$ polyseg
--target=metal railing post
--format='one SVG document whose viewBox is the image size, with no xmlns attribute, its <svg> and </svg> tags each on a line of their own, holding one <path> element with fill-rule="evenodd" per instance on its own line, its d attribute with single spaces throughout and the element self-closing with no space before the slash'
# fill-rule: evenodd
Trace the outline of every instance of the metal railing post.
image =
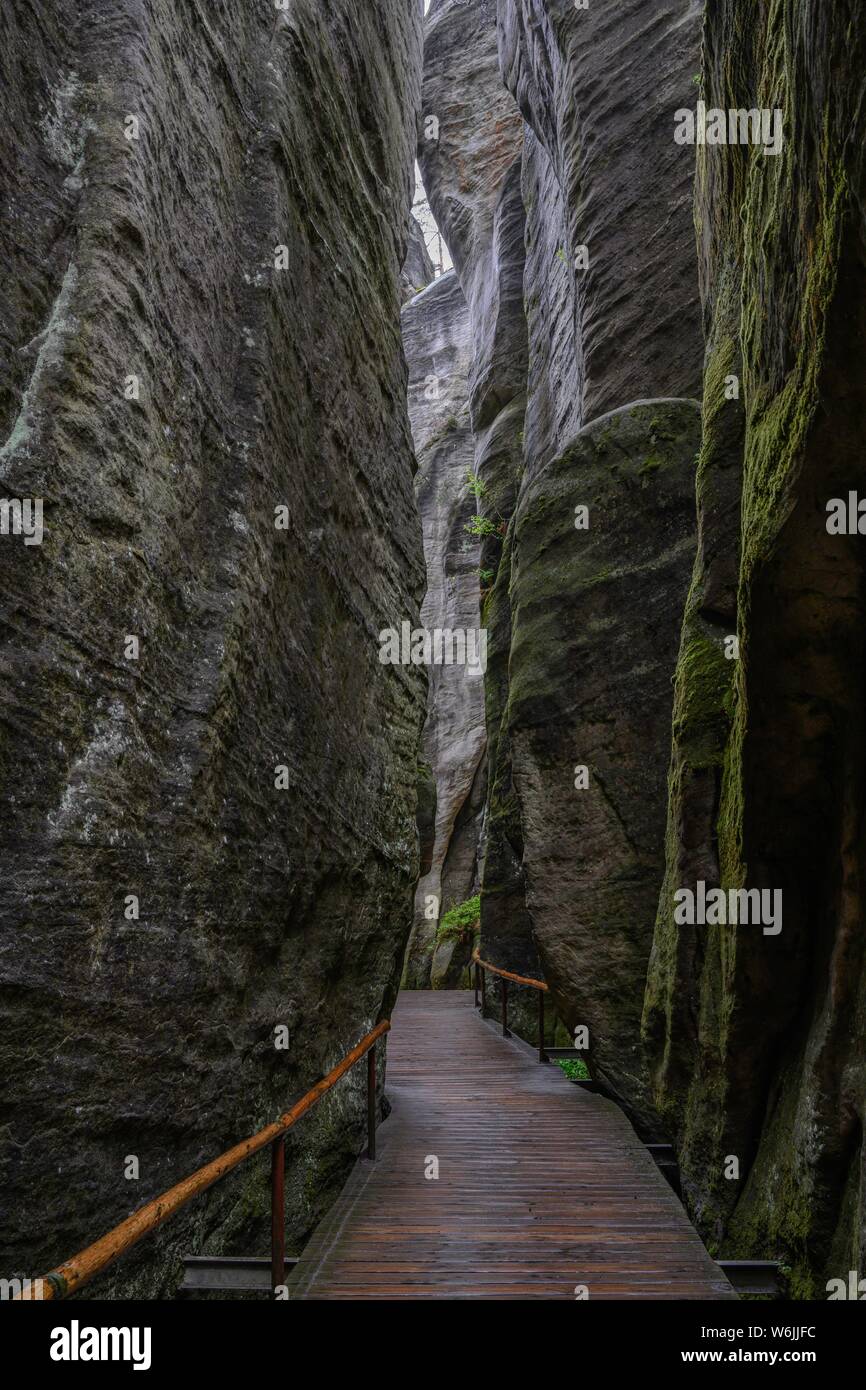
<svg viewBox="0 0 866 1390">
<path fill-rule="evenodd" d="M 480 968 L 477 963 L 475 963 L 474 970 L 474 1007 L 479 1007 L 479 982 Z"/>
<path fill-rule="evenodd" d="M 482 1019 L 486 1017 L 486 971 L 483 967 L 479 967 L 481 974 L 481 1015 Z"/>
<path fill-rule="evenodd" d="M 538 989 L 538 1020 L 539 1038 L 538 1042 L 539 1062 L 544 1063 L 548 1060 L 545 1049 L 544 1028 L 544 991 Z"/>
<path fill-rule="evenodd" d="M 507 1038 L 509 1036 L 508 1025 L 508 979 L 502 978 L 501 988 L 502 1014 L 502 1036 Z"/>
<path fill-rule="evenodd" d="M 271 1148 L 272 1160 L 272 1271 L 275 1288 L 284 1282 L 285 1266 L 284 1176 L 285 1160 L 283 1141 L 287 1132 L 366 1055 L 372 1052 L 378 1039 L 390 1030 L 390 1020 L 382 1020 L 323 1077 L 286 1112 L 274 1122 L 238 1143 L 135 1211 L 107 1233 L 47 1274 L 32 1281 L 14 1298 L 30 1301 L 62 1299 L 74 1294 L 85 1284 L 155 1229 L 162 1225 L 193 1198 L 206 1191 L 255 1154 Z M 374 1085 L 372 1118 L 375 1122 L 375 1089 Z M 372 1075 L 375 1081 L 375 1066 L 373 1062 Z"/>
<path fill-rule="evenodd" d="M 285 1220 L 284 1197 L 285 1173 L 285 1138 L 282 1136 L 273 1141 L 271 1148 L 271 1187 L 272 1209 L 271 1258 L 271 1277 L 272 1291 L 285 1284 Z"/>
<path fill-rule="evenodd" d="M 377 1080 L 376 1059 L 376 1050 L 375 1045 L 367 1052 L 367 1111 L 368 1133 L 367 1158 L 373 1162 L 376 1158 L 376 1084 Z"/>
</svg>

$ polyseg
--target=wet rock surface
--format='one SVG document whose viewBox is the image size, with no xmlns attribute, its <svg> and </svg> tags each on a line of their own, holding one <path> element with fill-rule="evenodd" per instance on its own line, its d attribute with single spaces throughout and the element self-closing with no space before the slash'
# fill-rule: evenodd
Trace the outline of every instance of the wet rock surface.
<svg viewBox="0 0 866 1390">
<path fill-rule="evenodd" d="M 467 532 L 476 506 L 470 486 L 474 464 L 474 449 L 469 417 L 468 382 L 471 357 L 469 314 L 458 277 L 453 270 L 439 278 L 402 310 L 403 335 L 409 371 L 409 409 L 418 461 L 416 490 L 422 525 L 428 588 L 421 609 L 421 626 L 429 631 L 479 633 L 479 541 Z M 435 833 L 430 864 L 417 886 L 413 931 L 403 980 L 407 988 L 429 988 L 438 922 L 447 911 L 470 896 L 477 877 L 482 805 L 472 795 L 486 749 L 483 672 L 463 664 L 437 664 L 430 669 L 428 712 L 422 740 L 422 755 L 431 769 L 436 787 Z M 437 972 L 436 985 L 446 982 L 447 969 Z"/>
<path fill-rule="evenodd" d="M 389 1010 L 397 984 L 417 871 L 416 772 L 426 693 L 422 671 L 379 663 L 379 630 L 416 617 L 425 584 L 398 313 L 420 89 L 421 14 L 412 0 L 297 0 L 285 14 L 267 6 L 83 4 L 76 22 L 55 3 L 6 8 L 0 21 L 4 109 L 0 159 L 3 188 L 1 467 L 5 496 L 45 498 L 43 545 L 2 537 L 2 1029 L 4 1266 L 34 1274 L 66 1257 L 201 1163 L 274 1118 Z M 252 1163 L 92 1290 L 164 1293 L 179 1251 L 259 1251 L 267 1243 L 268 1193 L 261 1165 Z M 290 1144 L 290 1240 L 311 1228 L 361 1144 L 362 1079 L 354 1075 Z M 127 1155 L 138 1157 L 140 1179 L 126 1180 Z M 289 1049 L 275 1049 L 276 1026 L 288 1027 Z"/>
<path fill-rule="evenodd" d="M 513 513 L 523 464 L 523 425 L 527 372 L 527 337 L 524 310 L 525 212 L 520 188 L 525 123 L 500 77 L 495 6 L 483 0 L 467 5 L 445 0 L 432 6 L 425 27 L 425 60 L 419 161 L 433 211 L 447 241 L 469 306 L 472 336 L 470 399 L 476 473 L 481 489 L 477 506 L 485 528 L 480 554 L 483 624 L 488 636 L 488 667 L 485 683 L 487 753 L 481 917 L 483 941 L 492 961 L 538 974 L 537 957 L 525 908 L 519 825 L 512 783 L 507 729 L 503 727 L 507 700 L 510 623 L 508 592 L 507 527 Z"/>
<path fill-rule="evenodd" d="M 667 766 L 670 739 L 671 675 L 676 659 L 680 621 L 694 558 L 694 462 L 701 427 L 697 402 L 664 400 L 636 403 L 594 421 L 522 491 L 516 515 L 511 573 L 511 636 L 508 728 L 522 835 L 527 907 L 556 1010 L 571 1036 L 579 1025 L 588 1028 L 586 1059 L 594 1075 L 627 1104 L 647 1132 L 655 1128 L 640 1047 L 640 1016 L 663 860 Z M 575 498 L 588 507 L 588 529 L 575 527 Z"/>
<path fill-rule="evenodd" d="M 645 1026 L 659 1106 L 677 1138 L 687 1200 L 707 1240 L 733 1258 L 778 1258 L 790 1266 L 793 1295 L 826 1298 L 826 1281 L 866 1265 L 866 1230 L 863 1225 L 864 975 L 861 811 L 863 776 L 863 637 L 861 540 L 827 534 L 827 501 L 865 486 L 860 436 L 864 414 L 864 48 L 866 13 L 863 4 L 764 6 L 725 2 L 706 11 L 702 94 L 708 105 L 726 110 L 761 101 L 784 112 L 784 143 L 771 158 L 754 146 L 706 147 L 699 151 L 696 202 L 702 293 L 709 328 L 698 495 L 700 542 L 676 677 L 667 867 L 647 992 Z M 766 936 L 761 925 L 676 927 L 672 894 L 700 879 L 726 889 L 757 888 L 782 892 L 782 931 Z M 724 659 L 729 636 L 739 638 L 739 660 Z M 743 385 L 738 400 L 727 389 L 732 375 Z"/>
</svg>

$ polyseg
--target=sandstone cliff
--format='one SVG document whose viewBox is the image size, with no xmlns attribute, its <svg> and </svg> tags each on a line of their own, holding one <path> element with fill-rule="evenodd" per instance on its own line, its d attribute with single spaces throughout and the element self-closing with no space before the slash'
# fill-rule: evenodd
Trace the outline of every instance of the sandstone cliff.
<svg viewBox="0 0 866 1390">
<path fill-rule="evenodd" d="M 428 588 L 421 609 L 422 626 L 431 631 L 479 630 L 479 542 L 466 532 L 476 508 L 470 485 L 475 465 L 468 404 L 468 380 L 471 354 L 468 311 L 459 280 L 451 270 L 406 304 L 402 317 L 404 342 L 409 370 L 409 410 L 418 461 L 416 489 L 422 524 Z M 483 795 L 485 737 L 483 673 L 460 665 L 441 665 L 431 668 L 427 715 L 422 742 L 422 756 L 432 771 L 436 788 L 435 835 L 430 866 L 417 885 L 413 931 L 404 979 L 411 989 L 457 983 L 469 951 L 458 952 L 451 971 L 455 942 L 436 950 L 437 929 L 443 914 L 476 892 Z"/>
<path fill-rule="evenodd" d="M 725 0 L 707 9 L 701 96 L 710 108 L 777 107 L 785 118 L 782 150 L 769 158 L 759 146 L 707 146 L 699 149 L 696 206 L 701 281 L 708 338 L 698 496 L 700 544 L 685 620 L 676 683 L 665 889 L 660 904 L 644 1019 L 659 1104 L 678 1141 L 687 1197 L 707 1238 L 733 1256 L 780 1257 L 791 1265 L 794 1294 L 825 1297 L 825 1281 L 866 1265 L 863 1191 L 864 987 L 861 802 L 863 779 L 863 541 L 827 533 L 827 502 L 865 484 L 859 426 L 865 417 L 864 113 L 866 9 L 862 3 L 766 5 Z M 697 882 L 782 892 L 782 931 L 766 935 L 760 925 L 676 927 L 672 894 Z M 739 639 L 739 656 L 729 660 L 731 637 Z"/>
<path fill-rule="evenodd" d="M 434 279 L 434 268 L 425 242 L 423 230 L 415 216 L 411 215 L 409 219 L 409 237 L 406 255 L 401 274 L 401 297 L 405 303 L 423 290 Z"/>
<path fill-rule="evenodd" d="M 44 498 L 44 544 L 2 537 L 2 1060 L 8 1078 L 2 1152 L 5 1266 L 32 1274 L 66 1256 L 201 1162 L 275 1116 L 391 1008 L 417 876 L 416 765 L 426 683 L 418 668 L 380 665 L 378 632 L 416 616 L 425 583 L 399 322 L 399 279 L 406 248 L 420 79 L 421 7 L 415 0 L 296 0 L 291 7 L 85 1 L 77 15 L 52 1 L 5 9 L 0 19 L 2 230 L 0 460 L 5 496 Z M 145 1276 L 131 1259 L 92 1292 L 167 1289 L 175 1253 L 265 1246 L 266 1180 L 253 1164 L 147 1246 Z M 354 1076 L 293 1142 L 291 1222 L 296 1237 L 313 1223 L 360 1144 L 361 1078 Z M 289 1049 L 275 1049 L 276 1026 L 288 1027 Z M 139 1180 L 125 1178 L 128 1155 L 139 1159 Z"/>
<path fill-rule="evenodd" d="M 672 674 L 694 543 L 693 464 L 699 437 L 697 403 L 701 355 L 690 181 L 671 139 L 670 108 L 688 97 L 698 51 L 697 13 L 691 4 L 623 5 L 578 12 L 563 0 L 548 5 L 501 0 L 497 24 L 486 6 L 441 6 L 427 29 L 423 110 L 444 113 L 438 142 L 419 147 L 426 185 L 472 303 L 472 285 L 501 286 L 498 342 L 510 350 L 491 354 L 485 315 L 476 313 L 477 380 L 502 384 L 475 401 L 479 475 L 493 482 L 496 577 L 483 611 L 492 636 L 487 688 L 490 782 L 482 919 L 483 952 L 501 966 L 548 979 L 558 1014 L 567 1027 L 588 1026 L 592 1072 L 653 1127 L 639 1045 L 642 992 L 661 877 Z M 451 96 L 468 129 L 451 117 L 447 100 L 456 76 L 459 95 Z M 576 529 L 576 507 L 587 507 L 588 531 Z M 524 1001 L 523 1026 L 533 1028 L 534 1001 Z M 627 73 L 631 97 L 626 111 L 618 94 Z M 587 786 L 575 787 L 577 768 L 587 769 Z M 436 63 L 449 36 L 448 63 Z"/>
<path fill-rule="evenodd" d="M 483 939 L 492 958 L 506 967 L 536 962 L 525 904 L 519 823 L 515 810 L 507 732 L 503 726 L 507 695 L 507 668 L 510 645 L 509 564 L 501 561 L 522 467 L 522 438 L 527 366 L 524 308 L 524 211 L 519 184 L 524 125 L 499 71 L 495 5 L 486 0 L 463 6 L 455 0 L 433 4 L 426 23 L 421 135 L 418 156 L 432 208 L 449 247 L 468 304 L 471 330 L 470 412 L 483 534 L 480 556 L 483 625 L 488 635 L 488 667 L 485 683 L 487 744 L 485 837 L 481 913 Z"/>
</svg>

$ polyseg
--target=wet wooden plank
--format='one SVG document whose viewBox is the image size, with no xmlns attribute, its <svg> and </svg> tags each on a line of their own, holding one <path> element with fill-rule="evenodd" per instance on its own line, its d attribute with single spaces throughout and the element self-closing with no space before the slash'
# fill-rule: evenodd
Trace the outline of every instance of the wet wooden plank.
<svg viewBox="0 0 866 1390">
<path fill-rule="evenodd" d="M 477 1017 L 469 991 L 401 993 L 389 1034 L 386 1088 L 393 1110 L 378 1132 L 378 1162 L 360 1159 L 340 1197 L 299 1260 L 289 1282 L 292 1299 L 574 1299 L 576 1285 L 587 1285 L 590 1299 L 734 1299 L 737 1295 L 707 1252 L 661 1172 L 616 1105 L 570 1084 L 554 1064 L 542 1065 L 517 1043 L 505 1040 Z M 439 1179 L 425 1177 L 437 1159 Z"/>
</svg>

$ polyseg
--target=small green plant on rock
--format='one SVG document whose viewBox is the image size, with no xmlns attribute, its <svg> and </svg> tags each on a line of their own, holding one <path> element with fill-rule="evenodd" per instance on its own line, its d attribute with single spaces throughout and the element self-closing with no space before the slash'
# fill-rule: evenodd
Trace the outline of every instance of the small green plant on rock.
<svg viewBox="0 0 866 1390">
<path fill-rule="evenodd" d="M 441 918 L 436 935 L 436 946 L 448 941 L 467 944 L 472 938 L 480 920 L 480 894 L 469 899 L 449 909 Z"/>
<path fill-rule="evenodd" d="M 504 533 L 507 525 L 495 505 L 492 509 L 499 523 L 495 524 L 490 518 L 481 516 L 479 512 L 474 514 L 469 522 L 465 525 L 464 530 L 470 535 L 477 538 L 482 538 Z M 487 494 L 487 484 L 468 467 L 466 474 L 466 482 L 469 490 L 474 496 L 477 502 L 483 500 Z"/>
<path fill-rule="evenodd" d="M 586 1063 L 581 1059 L 558 1059 L 558 1064 L 565 1074 L 570 1080 L 587 1080 L 591 1079 Z"/>
<path fill-rule="evenodd" d="M 479 500 L 484 497 L 487 491 L 486 483 L 469 468 L 467 468 L 466 477 L 467 486 L 474 496 Z"/>
<path fill-rule="evenodd" d="M 481 537 L 493 535 L 497 533 L 497 528 L 492 521 L 476 513 L 465 526 L 464 530 L 469 534 L 476 537 Z"/>
</svg>

